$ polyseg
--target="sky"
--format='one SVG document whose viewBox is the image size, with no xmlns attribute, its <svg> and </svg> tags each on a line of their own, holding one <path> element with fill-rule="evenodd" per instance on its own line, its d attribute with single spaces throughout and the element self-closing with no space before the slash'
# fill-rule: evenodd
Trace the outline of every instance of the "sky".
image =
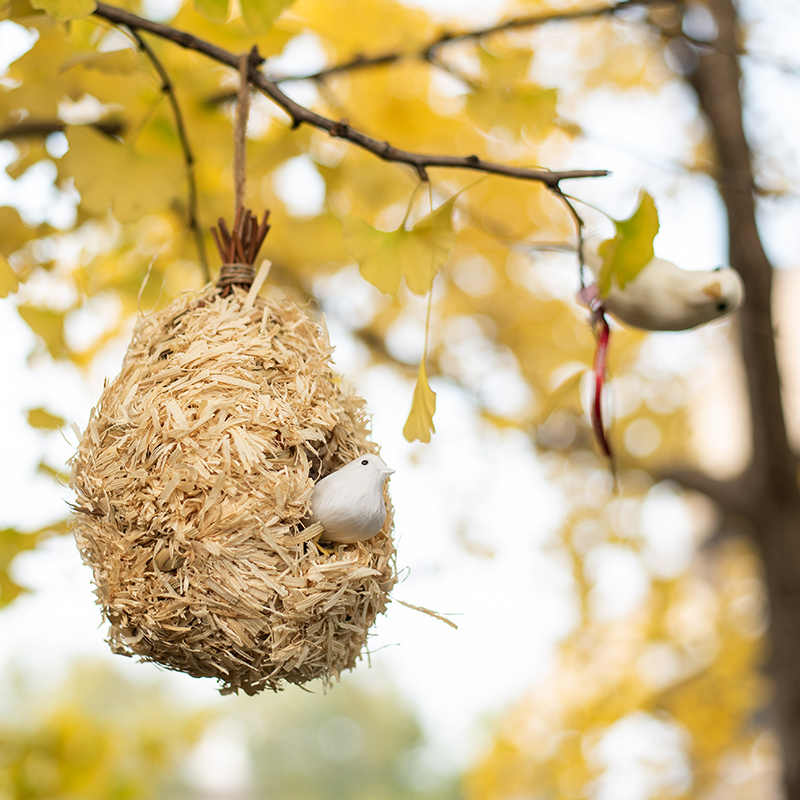
<svg viewBox="0 0 800 800">
<path fill-rule="evenodd" d="M 432 381 L 437 394 L 437 432 L 430 445 L 408 444 L 401 434 L 411 392 L 410 382 L 384 367 L 368 367 L 365 352 L 336 320 L 337 296 L 370 305 L 374 291 L 351 270 L 322 282 L 317 288 L 329 305 L 329 323 L 338 367 L 367 399 L 385 462 L 397 470 L 391 481 L 401 581 L 393 596 L 452 615 L 458 630 L 394 603 L 378 623 L 370 643 L 372 669 L 360 665 L 354 679 L 368 682 L 388 675 L 419 712 L 430 737 L 432 752 L 454 766 L 467 763 L 486 743 L 485 723 L 547 675 L 557 642 L 569 632 L 577 617 L 569 567 L 551 546 L 566 506 L 564 496 L 547 479 L 547 461 L 535 458 L 524 433 L 495 430 L 478 419 L 469 400 L 445 383 Z M 715 190 L 707 178 L 679 173 L 669 163 L 686 159 L 688 143 L 679 132 L 698 115 L 693 101 L 684 88 L 669 85 L 654 98 L 601 96 L 580 107 L 559 109 L 591 132 L 561 166 L 602 166 L 613 170 L 610 179 L 581 185 L 581 196 L 622 217 L 630 212 L 641 184 L 654 194 L 662 220 L 655 253 L 688 268 L 706 268 L 726 261 L 724 217 Z M 117 372 L 126 342 L 109 347 L 87 377 L 68 365 L 28 362 L 34 338 L 9 301 L 1 301 L 0 317 L 5 385 L 0 397 L 0 418 L 10 421 L 2 444 L 0 525 L 33 528 L 63 516 L 70 492 L 33 473 L 43 453 L 48 463 L 62 464 L 76 445 L 75 433 L 45 434 L 27 428 L 24 409 L 44 404 L 82 429 L 106 379 Z M 32 590 L 0 614 L 0 671 L 18 667 L 46 682 L 58 680 L 76 658 L 90 656 L 108 660 L 134 679 L 150 679 L 157 668 L 112 656 L 105 646 L 88 574 L 70 538 L 62 536 L 17 559 L 13 574 Z M 643 598 L 651 574 L 679 572 L 692 556 L 698 531 L 685 506 L 668 487 L 658 487 L 647 500 L 644 518 L 645 551 L 641 560 L 610 544 L 591 553 L 591 570 L 597 575 L 591 603 L 608 619 L 625 615 Z M 742 457 L 744 439 L 728 432 L 738 430 L 735 403 L 723 411 L 703 400 L 707 386 L 722 382 L 736 392 L 737 375 L 724 367 L 729 322 L 696 333 L 656 335 L 647 346 L 651 358 L 665 369 L 686 370 L 698 365 L 701 350 L 713 367 L 697 378 L 693 407 L 695 446 L 702 464 L 719 473 Z M 799 78 L 747 58 L 745 62 L 749 133 L 754 140 L 770 142 L 768 172 L 776 185 L 785 180 L 796 190 L 800 166 L 797 138 L 784 132 L 800 129 Z M 28 218 L 67 222 L 75 201 L 52 188 L 52 175 L 43 167 L 15 183 L 0 171 L 0 203 L 19 204 Z M 752 49 L 792 62 L 798 31 L 791 1 L 753 2 L 743 6 L 753 24 Z M 796 267 L 798 199 L 760 201 L 759 220 L 770 256 L 779 268 Z M 441 18 L 467 25 L 491 21 L 501 13 L 501 1 L 419 0 Z M 555 256 L 530 263 L 538 281 L 555 294 L 569 295 L 574 277 Z M 159 676 L 192 702 L 218 702 L 213 683 L 161 671 Z M 278 176 L 278 189 L 298 208 L 311 208 L 320 200 L 313 182 L 291 180 Z M 198 760 L 198 770 L 216 771 L 221 757 L 232 770 L 242 757 L 233 741 Z M 397 331 L 391 345 L 401 352 L 418 353 L 422 332 L 413 315 L 407 329 Z M 26 39 L 17 26 L 0 22 L 0 52 L 7 61 Z M 315 68 L 319 54 L 312 40 L 290 51 L 293 69 Z M 512 376 L 502 376 L 492 390 L 497 403 L 521 390 Z M 543 73 L 558 68 L 558 55 L 541 48 L 533 68 Z M 69 337 L 89 335 L 95 307 L 74 322 Z M 658 741 L 673 734 L 647 724 L 633 729 Z M 0 167 L 11 159 L 9 145 L 0 143 Z M 53 289 L 33 283 L 25 289 L 32 295 Z M 800 286 L 787 276 L 788 299 Z M 644 785 L 624 798 L 646 798 Z M 307 170 L 302 159 L 288 169 Z M 783 313 L 791 317 L 792 303 L 787 299 Z"/>
</svg>

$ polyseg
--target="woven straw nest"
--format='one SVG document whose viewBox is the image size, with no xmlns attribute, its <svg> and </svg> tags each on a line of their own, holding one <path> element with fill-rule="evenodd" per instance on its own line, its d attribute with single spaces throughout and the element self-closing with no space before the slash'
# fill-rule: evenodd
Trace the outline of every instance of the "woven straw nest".
<svg viewBox="0 0 800 800">
<path fill-rule="evenodd" d="M 248 693 L 318 678 L 328 682 L 355 665 L 376 615 L 384 610 L 396 578 L 391 509 L 383 532 L 363 543 L 337 545 L 330 556 L 319 550 L 307 526 L 313 483 L 364 452 L 378 452 L 369 437 L 362 400 L 343 387 L 330 362 L 331 350 L 325 328 L 294 302 L 265 299 L 236 288 L 225 298 L 209 287 L 139 320 L 118 378 L 105 387 L 73 460 L 73 486 L 77 494 L 74 533 L 83 559 L 93 569 L 97 598 L 110 625 L 109 643 L 115 652 L 131 655 L 200 677 L 209 675 L 221 681 L 223 693 L 241 689 Z"/>
</svg>

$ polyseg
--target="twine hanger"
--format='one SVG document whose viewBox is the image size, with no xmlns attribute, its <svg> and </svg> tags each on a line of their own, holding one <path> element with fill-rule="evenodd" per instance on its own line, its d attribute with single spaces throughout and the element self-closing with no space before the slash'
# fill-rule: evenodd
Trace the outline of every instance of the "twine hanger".
<svg viewBox="0 0 800 800">
<path fill-rule="evenodd" d="M 246 171 L 246 133 L 250 101 L 249 75 L 251 69 L 261 61 L 255 45 L 249 53 L 243 54 L 239 61 L 240 80 L 234 130 L 234 174 L 235 208 L 233 227 L 229 230 L 223 218 L 219 217 L 217 226 L 212 227 L 211 231 L 220 254 L 222 265 L 216 285 L 222 297 L 231 294 L 233 285 L 249 289 L 255 278 L 255 259 L 270 227 L 268 223 L 269 211 L 265 211 L 260 224 L 254 213 L 245 207 Z"/>
</svg>

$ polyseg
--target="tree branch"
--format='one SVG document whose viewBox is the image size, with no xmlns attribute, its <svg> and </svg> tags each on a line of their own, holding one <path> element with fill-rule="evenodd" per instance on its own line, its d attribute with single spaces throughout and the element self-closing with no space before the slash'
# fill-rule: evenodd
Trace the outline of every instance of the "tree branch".
<svg viewBox="0 0 800 800">
<path fill-rule="evenodd" d="M 406 59 L 417 59 L 447 69 L 436 57 L 437 52 L 453 44 L 466 41 L 478 41 L 504 32 L 527 29 L 553 23 L 578 21 L 616 15 L 631 8 L 674 4 L 678 0 L 622 0 L 618 3 L 597 5 L 588 8 L 558 12 L 538 13 L 511 18 L 498 23 L 459 32 L 444 31 L 419 48 L 407 51 L 397 50 L 386 51 L 368 56 L 362 53 L 349 59 L 312 73 L 281 76 L 274 79 L 277 83 L 307 80 L 320 81 L 337 74 L 379 66 L 389 66 Z"/>
<path fill-rule="evenodd" d="M 344 121 L 335 121 L 319 114 L 295 102 L 260 71 L 253 69 L 250 74 L 250 83 L 283 109 L 291 118 L 293 128 L 305 123 L 324 131 L 334 137 L 344 139 L 372 153 L 383 160 L 411 166 L 422 180 L 428 180 L 427 167 L 439 167 L 463 169 L 541 182 L 553 191 L 557 190 L 561 181 L 580 178 L 603 177 L 609 174 L 607 170 L 574 170 L 554 171 L 513 166 L 487 161 L 475 155 L 457 156 L 413 152 L 395 147 L 388 142 L 378 140 L 352 127 Z M 191 34 L 145 18 L 99 1 L 93 14 L 114 23 L 133 29 L 146 31 L 204 55 L 237 70 L 239 56 Z"/>
<path fill-rule="evenodd" d="M 162 82 L 162 90 L 168 97 L 175 121 L 176 128 L 183 153 L 186 170 L 188 190 L 188 201 L 187 205 L 188 225 L 194 236 L 199 259 L 206 282 L 210 281 L 211 277 L 201 229 L 198 220 L 198 205 L 197 188 L 194 167 L 194 158 L 190 145 L 182 113 L 174 90 L 174 86 L 163 64 L 152 49 L 144 39 L 133 27 L 129 29 L 140 49 L 151 62 Z"/>
<path fill-rule="evenodd" d="M 313 72 L 272 76 L 271 80 L 276 84 L 304 81 L 324 82 L 328 78 L 340 74 L 393 65 L 404 60 L 421 60 L 456 77 L 467 85 L 474 85 L 470 78 L 439 59 L 437 52 L 456 42 L 479 41 L 502 32 L 527 29 L 551 23 L 578 21 L 616 15 L 631 8 L 674 4 L 680 0 L 622 0 L 613 4 L 604 4 L 578 10 L 533 14 L 512 18 L 499 23 L 456 33 L 450 32 L 441 33 L 423 45 L 413 50 L 389 50 L 371 55 L 359 53 L 350 58 Z M 235 100 L 236 92 L 224 91 L 207 98 L 208 105 L 215 105 Z"/>
<path fill-rule="evenodd" d="M 0 129 L 0 140 L 9 140 L 22 139 L 46 136 L 65 131 L 68 125 L 61 120 L 26 119 L 20 122 L 10 124 Z M 96 121 L 88 126 L 107 136 L 115 138 L 123 134 L 128 126 L 124 120 L 114 117 Z"/>
<path fill-rule="evenodd" d="M 752 519 L 753 501 L 752 487 L 748 486 L 743 476 L 727 480 L 714 478 L 703 471 L 688 467 L 679 466 L 653 471 L 653 479 L 661 481 L 673 481 L 685 489 L 703 494 L 716 504 L 723 514 L 738 514 Z"/>
<path fill-rule="evenodd" d="M 680 0 L 622 0 L 616 3 L 599 5 L 583 9 L 541 13 L 515 17 L 496 24 L 458 33 L 443 33 L 421 50 L 422 56 L 426 60 L 438 50 L 455 42 L 478 41 L 499 33 L 527 29 L 551 23 L 578 21 L 616 15 L 631 8 L 659 5 L 674 5 Z"/>
</svg>

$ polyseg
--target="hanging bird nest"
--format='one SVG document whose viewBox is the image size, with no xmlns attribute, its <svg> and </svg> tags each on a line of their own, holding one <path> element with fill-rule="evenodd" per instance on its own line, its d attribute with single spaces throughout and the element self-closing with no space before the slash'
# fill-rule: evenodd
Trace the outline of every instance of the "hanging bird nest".
<svg viewBox="0 0 800 800">
<path fill-rule="evenodd" d="M 74 534 L 83 559 L 93 570 L 98 601 L 109 624 L 111 650 L 196 676 L 218 678 L 222 692 L 254 692 L 319 678 L 328 683 L 357 662 L 377 614 L 385 611 L 396 577 L 391 505 L 383 531 L 366 542 L 337 545 L 330 556 L 318 547 L 308 522 L 313 483 L 361 454 L 379 449 L 369 440 L 363 400 L 344 387 L 331 365 L 331 349 L 324 323 L 312 320 L 307 310 L 286 299 L 265 299 L 241 288 L 234 279 L 222 291 L 213 287 L 180 297 L 164 309 L 139 319 L 118 377 L 105 387 L 73 459 L 73 486 L 77 494 Z"/>
</svg>

